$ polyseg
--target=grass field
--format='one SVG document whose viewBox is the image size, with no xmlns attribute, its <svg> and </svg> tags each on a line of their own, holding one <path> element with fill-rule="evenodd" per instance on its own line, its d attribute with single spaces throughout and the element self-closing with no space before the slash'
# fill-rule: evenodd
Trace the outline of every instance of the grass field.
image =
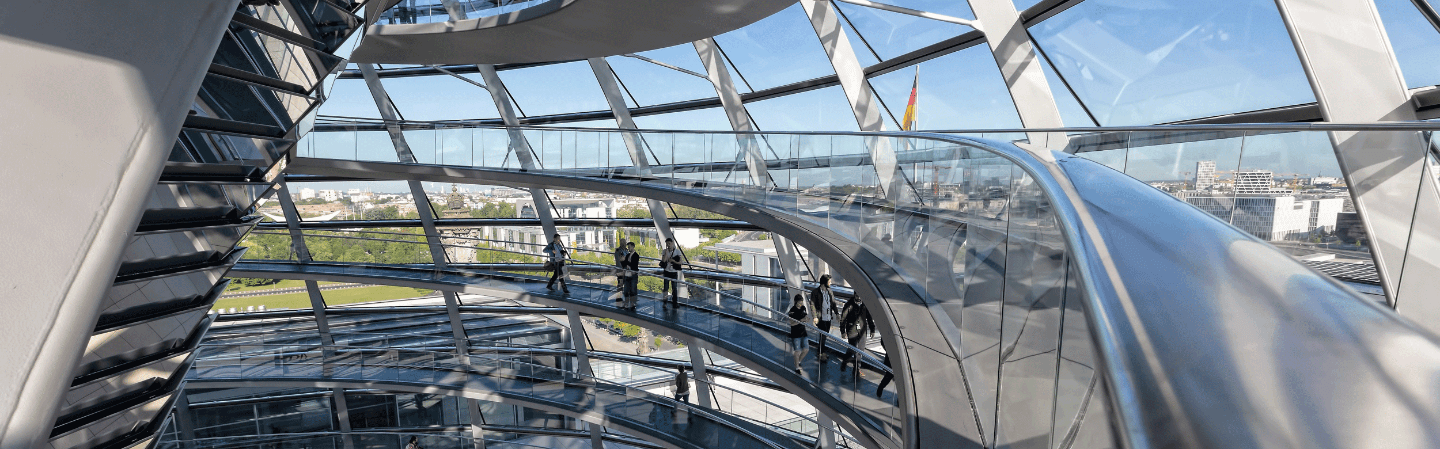
<svg viewBox="0 0 1440 449">
<path fill-rule="evenodd" d="M 430 294 L 434 290 L 389 286 L 372 286 L 322 291 L 327 304 L 331 306 L 364 302 L 411 298 Z M 279 309 L 283 308 L 298 309 L 310 308 L 308 293 L 299 293 L 220 299 L 212 307 L 216 309 L 233 307 L 240 311 L 246 307 L 263 305 L 268 309 Z"/>
<path fill-rule="evenodd" d="M 263 290 L 285 288 L 301 288 L 305 286 L 304 281 L 296 280 L 280 280 L 278 283 L 258 286 L 242 286 L 237 282 L 232 282 L 225 292 L 242 292 L 256 290 Z M 319 285 L 334 284 L 334 282 L 325 282 L 323 281 L 318 283 Z"/>
</svg>

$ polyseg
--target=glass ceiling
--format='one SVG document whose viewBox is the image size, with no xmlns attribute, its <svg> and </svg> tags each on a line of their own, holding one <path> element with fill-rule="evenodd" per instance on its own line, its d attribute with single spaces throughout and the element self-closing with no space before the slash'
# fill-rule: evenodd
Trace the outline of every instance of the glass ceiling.
<svg viewBox="0 0 1440 449">
<path fill-rule="evenodd" d="M 1273 0 L 1085 0 L 1028 26 L 1065 126 L 1115 126 L 1165 123 L 1314 102 L 1313 95 Z M 964 26 L 835 1 L 842 26 L 879 99 L 887 129 L 897 129 L 918 70 L 919 129 L 944 130 L 1021 127 L 1018 114 L 985 42 L 953 39 L 973 30 Z M 855 130 L 855 120 L 834 76 L 835 72 L 801 6 L 797 4 L 746 27 L 715 37 L 729 72 L 757 127 L 763 130 Z M 729 129 L 729 125 L 692 44 L 607 58 L 638 125 L 644 128 L 692 129 Z M 570 114 L 610 111 L 588 64 L 577 61 L 500 71 L 522 116 L 550 126 L 614 127 L 614 121 Z M 498 115 L 487 92 L 477 86 L 444 74 L 385 78 L 384 83 L 401 114 L 409 120 L 495 119 Z M 1440 35 L 1410 0 L 1375 0 L 1409 88 L 1440 85 L 1440 66 L 1433 62 L 1440 49 Z M 320 111 L 321 115 L 377 118 L 374 103 L 360 79 L 340 79 Z M 889 0 L 889 4 L 966 19 L 974 18 L 967 2 L 942 0 Z M 1037 0 L 1013 0 L 1022 11 Z M 478 74 L 462 73 L 465 78 L 479 82 Z"/>
</svg>

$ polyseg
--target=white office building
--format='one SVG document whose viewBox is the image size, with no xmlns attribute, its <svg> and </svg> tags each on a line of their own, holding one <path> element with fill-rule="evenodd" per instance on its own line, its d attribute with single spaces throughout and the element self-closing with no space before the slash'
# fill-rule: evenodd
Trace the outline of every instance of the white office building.
<svg viewBox="0 0 1440 449">
<path fill-rule="evenodd" d="M 1317 232 L 1332 232 L 1335 228 L 1337 217 L 1343 208 L 1344 199 L 1338 198 L 1302 198 L 1278 196 L 1184 196 L 1185 201 L 1257 237 L 1270 241 L 1281 241 Z"/>
</svg>

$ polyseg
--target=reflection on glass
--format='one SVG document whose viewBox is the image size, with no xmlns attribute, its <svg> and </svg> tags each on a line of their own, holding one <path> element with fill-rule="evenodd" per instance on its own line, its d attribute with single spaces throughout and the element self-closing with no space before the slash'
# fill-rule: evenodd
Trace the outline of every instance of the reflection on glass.
<svg viewBox="0 0 1440 449">
<path fill-rule="evenodd" d="M 978 45 L 919 64 L 918 75 L 919 86 L 916 104 L 919 109 L 917 129 L 958 129 L 1015 128 L 1021 125 L 1014 103 L 986 45 Z M 915 68 L 908 68 L 872 78 L 871 84 L 895 118 L 902 118 L 918 73 Z M 1052 84 L 1052 90 L 1064 87 Z"/>
<path fill-rule="evenodd" d="M 802 7 L 796 4 L 771 16 L 740 29 L 714 37 L 739 73 L 731 73 L 738 87 L 760 90 L 800 81 L 835 74 Z"/>
<path fill-rule="evenodd" d="M 1401 0 L 1376 0 L 1375 5 L 1378 10 L 1388 38 L 1408 87 L 1417 88 L 1440 84 L 1440 67 L 1433 63 L 1433 56 L 1440 53 L 1440 33 L 1420 12 L 1411 1 Z"/>
<path fill-rule="evenodd" d="M 1311 102 L 1314 98 L 1274 2 L 1262 0 L 1227 0 L 1203 3 L 1171 0 L 1142 3 L 1083 2 L 1029 29 L 1032 36 L 1102 126 L 1150 124 Z"/>
<path fill-rule="evenodd" d="M 845 3 L 836 2 L 835 6 L 839 8 L 865 39 L 864 43 L 851 38 L 851 44 L 857 54 L 868 53 L 865 42 L 878 53 L 882 59 L 890 59 L 958 35 L 971 31 L 971 27 Z M 940 7 L 944 9 L 965 9 L 962 2 L 950 2 L 951 4 L 963 6 L 944 8 L 940 2 L 927 2 L 926 7 Z"/>
</svg>

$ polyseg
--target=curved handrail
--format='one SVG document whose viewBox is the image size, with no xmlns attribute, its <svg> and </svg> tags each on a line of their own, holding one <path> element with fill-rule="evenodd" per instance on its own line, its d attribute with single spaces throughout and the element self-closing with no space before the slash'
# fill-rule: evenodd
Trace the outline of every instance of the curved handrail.
<svg viewBox="0 0 1440 449">
<path fill-rule="evenodd" d="M 952 146 L 956 159 L 971 160 L 970 151 L 1003 161 L 1032 182 L 1052 214 L 1077 283 L 1078 299 L 1100 363 L 1108 405 L 1113 407 L 1123 444 L 1130 447 L 1164 446 L 1169 440 L 1197 446 L 1223 436 L 1222 423 L 1267 434 L 1286 434 L 1276 425 L 1295 413 L 1323 420 L 1332 432 L 1290 437 L 1299 441 L 1361 431 L 1334 410 L 1309 411 L 1294 398 L 1279 398 L 1286 406 L 1259 401 L 1269 395 L 1244 375 L 1263 376 L 1253 367 L 1270 366 L 1273 360 L 1221 335 L 1227 311 L 1248 310 L 1247 320 L 1283 329 L 1288 344 L 1338 344 L 1344 348 L 1320 358 L 1326 367 L 1370 379 L 1377 385 L 1390 385 L 1398 363 L 1372 357 L 1387 338 L 1409 338 L 1423 343 L 1425 367 L 1417 376 L 1440 371 L 1435 338 L 1257 240 L 1128 177 L 1063 153 L 1017 144 L 927 133 L 775 133 L 541 129 L 518 127 L 537 132 L 731 136 L 742 140 L 754 135 L 850 136 L 855 139 L 931 142 Z M 1197 278 L 1176 278 L 1177 273 L 1196 274 L 1197 265 L 1165 256 L 1175 250 L 1159 244 L 1175 228 L 1191 229 L 1194 238 L 1185 244 L 1207 249 L 1208 265 L 1199 267 L 1213 284 L 1244 284 L 1228 296 L 1217 296 L 1212 283 L 1184 291 L 1172 291 L 1150 285 L 1155 278 L 1194 284 Z M 652 189 L 670 189 L 665 195 L 679 197 L 681 186 L 717 182 L 664 176 L 641 178 L 624 166 L 542 170 L 535 179 L 596 178 Z M 1239 377 L 1231 381 L 1203 378 L 1212 388 L 1238 388 L 1240 393 L 1218 398 L 1178 385 L 1173 370 L 1192 370 L 1201 359 L 1216 363 Z M 1404 405 L 1435 400 L 1410 387 L 1393 386 L 1367 399 L 1376 404 Z M 808 192 L 734 185 L 728 200 L 749 201 L 753 192 L 763 199 L 770 192 L 804 195 Z M 1178 326 L 1159 304 L 1186 311 L 1216 334 L 1194 334 L 1205 326 Z M 1162 218 L 1169 228 L 1143 229 L 1132 226 L 1148 217 L 1125 212 L 1136 208 L 1143 203 L 1150 218 Z M 1323 380 L 1291 384 L 1319 395 Z M 1406 418 L 1419 423 L 1440 421 L 1426 413 L 1413 412 Z M 1327 323 L 1323 332 L 1306 334 L 1307 322 Z M 1133 296 L 1140 292 L 1169 301 L 1139 301 Z M 1414 438 L 1440 443 L 1440 434 L 1425 433 Z M 1319 304 L 1298 300 L 1312 295 L 1326 298 Z M 1135 247 L 1134 242 L 1158 242 L 1151 248 Z M 905 351 L 894 351 L 904 365 Z M 1267 266 L 1256 266 L 1252 260 L 1266 260 Z M 501 168 L 476 168 L 480 170 L 516 170 Z"/>
<path fill-rule="evenodd" d="M 490 376 L 521 378 L 533 378 L 541 382 L 558 382 L 570 384 L 571 380 L 590 387 L 603 386 L 613 390 L 624 391 L 624 397 L 639 399 L 664 406 L 671 409 L 686 409 L 717 422 L 724 422 L 723 417 L 708 409 L 680 402 L 587 374 L 550 366 L 521 361 L 511 358 L 497 358 L 482 354 L 473 354 L 462 356 L 452 353 L 404 348 L 380 348 L 325 345 L 310 345 L 302 347 L 291 345 L 241 345 L 277 348 L 273 355 L 281 366 L 291 365 L 332 367 L 336 364 L 327 360 L 346 354 L 384 353 L 395 355 L 398 360 L 400 353 L 430 355 L 430 365 L 407 362 L 386 363 L 381 365 L 370 362 L 368 366 L 439 370 L 460 372 Z M 204 368 L 215 368 L 217 362 L 235 361 L 242 366 L 255 366 L 253 353 L 237 356 L 214 356 L 197 359 L 191 368 L 192 381 L 205 380 L 195 373 Z M 743 433 L 774 449 L 785 449 L 782 445 L 742 427 L 731 427 L 736 431 Z M 306 363 L 307 358 L 302 358 L 300 363 L 291 363 L 286 356 L 300 354 L 312 354 L 318 351 L 323 355 L 320 362 Z M 737 415 L 727 415 L 753 422 L 784 435 L 792 432 Z M 477 359 L 481 362 L 496 362 L 495 368 L 488 372 L 478 372 Z M 537 373 L 556 372 L 559 378 L 536 377 Z M 366 358 L 360 358 L 361 367 L 366 366 Z M 518 368 L 505 368 L 511 365 Z"/>
</svg>

